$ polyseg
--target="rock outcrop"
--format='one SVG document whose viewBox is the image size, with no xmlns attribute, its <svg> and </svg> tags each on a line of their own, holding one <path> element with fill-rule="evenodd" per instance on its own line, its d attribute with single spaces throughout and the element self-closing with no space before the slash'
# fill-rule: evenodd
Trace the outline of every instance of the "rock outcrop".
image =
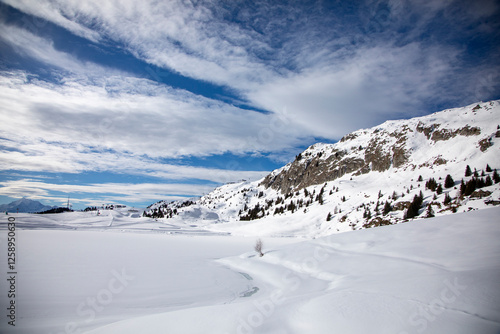
<svg viewBox="0 0 500 334">
<path fill-rule="evenodd" d="M 477 140 L 477 148 L 482 152 L 486 151 L 491 145 L 491 138 L 495 137 L 496 133 L 485 133 L 479 126 L 471 124 L 478 119 L 482 119 L 494 105 L 490 104 L 480 104 L 466 111 L 457 109 L 442 112 L 409 120 L 389 121 L 379 126 L 369 129 L 356 131 L 345 136 L 336 144 L 315 144 L 297 156 L 295 160 L 284 167 L 269 174 L 260 184 L 268 188 L 272 188 L 284 194 L 300 190 L 309 186 L 334 180 L 347 174 L 356 176 L 372 172 L 383 172 L 389 169 L 428 167 L 446 164 L 452 159 L 456 159 L 456 154 L 449 158 L 435 147 L 446 147 L 447 142 L 451 146 L 459 147 L 462 139 L 479 136 L 486 134 Z M 426 153 L 430 156 L 422 162 L 422 158 Z M 463 121 L 472 123 L 465 125 Z M 433 148 L 426 151 L 426 147 Z"/>
</svg>

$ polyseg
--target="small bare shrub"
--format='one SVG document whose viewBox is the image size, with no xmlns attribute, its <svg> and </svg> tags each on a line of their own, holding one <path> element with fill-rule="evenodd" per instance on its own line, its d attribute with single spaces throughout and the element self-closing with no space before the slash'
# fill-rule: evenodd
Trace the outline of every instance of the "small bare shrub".
<svg viewBox="0 0 500 334">
<path fill-rule="evenodd" d="M 262 251 L 263 244 L 261 239 L 258 239 L 256 242 L 256 243 L 254 248 L 256 252 L 258 252 L 260 257 L 264 256 L 263 252 Z"/>
</svg>

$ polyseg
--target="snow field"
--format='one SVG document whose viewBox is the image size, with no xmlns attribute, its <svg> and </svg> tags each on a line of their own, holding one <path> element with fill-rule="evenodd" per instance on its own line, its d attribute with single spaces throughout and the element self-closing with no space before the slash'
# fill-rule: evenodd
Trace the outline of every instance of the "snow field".
<svg viewBox="0 0 500 334">
<path fill-rule="evenodd" d="M 195 236 L 79 231 L 19 231 L 20 239 L 26 241 L 22 246 L 19 290 L 23 292 L 19 312 L 23 315 L 16 333 L 64 333 L 68 322 L 92 333 L 391 333 L 497 333 L 500 329 L 500 292 L 497 288 L 500 271 L 500 227 L 498 219 L 500 207 L 333 235 L 301 242 L 296 239 L 263 239 L 265 256 L 259 257 L 252 249 L 256 239 L 230 236 Z M 130 279 L 120 285 L 119 275 Z M 92 305 L 91 300 L 100 307 L 98 312 Z M 90 310 L 95 310 L 95 319 L 91 319 Z M 83 313 L 75 310 L 83 303 Z"/>
<path fill-rule="evenodd" d="M 281 251 L 267 254 L 261 259 L 247 259 L 235 258 L 227 260 L 240 270 L 245 270 L 255 277 L 262 275 L 269 277 L 268 271 L 280 271 L 282 275 L 272 274 L 277 291 L 284 291 L 288 286 L 286 307 L 275 323 L 270 317 L 268 326 L 278 328 L 285 318 L 289 325 L 286 333 L 364 333 L 368 332 L 403 333 L 427 332 L 432 333 L 495 333 L 500 327 L 499 293 L 493 291 L 500 274 L 499 255 L 500 247 L 492 240 L 485 242 L 493 235 L 499 236 L 498 220 L 487 221 L 485 212 L 468 214 L 459 214 L 456 221 L 447 217 L 337 235 L 285 247 Z M 248 261 L 263 261 L 272 265 L 267 270 L 261 265 L 251 266 Z M 491 208 L 489 219 L 500 210 Z M 256 333 L 268 333 L 266 329 L 258 327 Z"/>
<path fill-rule="evenodd" d="M 215 259 L 241 253 L 252 249 L 255 239 L 211 235 L 205 236 L 173 235 L 150 233 L 120 233 L 102 228 L 98 231 L 33 230 L 17 229 L 18 244 L 17 307 L 17 323 L 14 329 L 4 321 L 0 323 L 0 333 L 80 333 L 125 319 L 182 309 L 230 302 L 254 287 L 243 275 L 216 263 Z M 1 279 L 0 286 L 2 305 L 7 303 L 7 280 Z M 291 240 L 281 240 L 263 239 L 267 245 L 280 245 Z M 6 234 L 2 226 L 0 237 L 0 247 L 6 246 Z M 7 259 L 4 255 L 0 259 L 0 267 L 5 269 Z M 64 226 L 71 225 L 67 214 L 61 222 Z M 76 220 L 80 222 L 79 213 L 74 213 Z M 15 219 L 22 222 L 24 216 Z M 103 217 L 94 217 L 98 221 Z"/>
</svg>

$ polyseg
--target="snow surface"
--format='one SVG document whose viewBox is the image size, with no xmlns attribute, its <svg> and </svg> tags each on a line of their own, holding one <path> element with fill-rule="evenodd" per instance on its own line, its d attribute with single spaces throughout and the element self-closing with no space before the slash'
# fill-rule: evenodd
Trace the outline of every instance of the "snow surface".
<svg viewBox="0 0 500 334">
<path fill-rule="evenodd" d="M 500 292 L 498 285 L 500 274 L 500 207 L 333 235 L 305 241 L 295 238 L 263 238 L 265 255 L 261 258 L 252 250 L 256 239 L 218 234 L 185 224 L 171 225 L 145 218 L 138 218 L 126 209 L 103 212 L 99 215 L 78 212 L 44 216 L 25 214 L 16 215 L 18 247 L 17 314 L 16 329 L 10 328 L 4 318 L 0 324 L 0 333 L 255 333 L 497 333 L 500 329 Z M 6 248 L 6 216 L 0 224 L 0 247 Z M 6 305 L 7 282 L 2 278 L 0 285 L 2 305 Z M 0 268 L 6 268 L 6 255 L 0 258 Z M 261 225 L 262 234 L 271 234 Z"/>
</svg>

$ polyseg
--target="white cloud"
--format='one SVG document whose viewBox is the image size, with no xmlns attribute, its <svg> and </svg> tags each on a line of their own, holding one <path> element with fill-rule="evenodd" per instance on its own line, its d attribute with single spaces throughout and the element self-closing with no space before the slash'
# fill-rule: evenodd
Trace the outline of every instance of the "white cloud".
<svg viewBox="0 0 500 334">
<path fill-rule="evenodd" d="M 104 172 L 123 173 L 153 177 L 169 180 L 178 180 L 189 179 L 210 181 L 216 183 L 224 183 L 244 179 L 256 180 L 264 176 L 267 172 L 247 171 L 244 166 L 233 163 L 226 169 L 207 168 L 163 163 L 154 159 L 141 155 L 137 155 L 120 152 L 94 152 L 79 144 L 71 145 L 60 143 L 48 143 L 43 141 L 33 142 L 20 142 L 9 140 L 0 140 L 0 144 L 4 149 L 0 150 L 0 170 L 14 170 L 34 172 L 65 173 L 98 172 Z"/>
<path fill-rule="evenodd" d="M 57 51 L 54 47 L 52 42 L 33 34 L 28 30 L 9 25 L 0 24 L 0 39 L 14 48 L 19 54 L 31 57 L 39 61 L 65 70 L 69 70 L 73 73 L 83 74 L 91 76 L 103 72 L 103 68 L 91 63 L 85 63 L 77 60 L 73 57 L 63 52 Z M 115 70 L 107 69 L 106 72 L 113 72 L 118 75 L 119 71 Z"/>
<path fill-rule="evenodd" d="M 35 7 L 29 0 L 8 1 L 13 6 L 33 15 L 42 17 L 92 41 L 111 40 L 120 44 L 140 59 L 161 67 L 167 67 L 186 76 L 228 86 L 238 91 L 252 103 L 278 114 L 286 107 L 295 121 L 294 128 L 307 131 L 303 135 L 322 136 L 333 139 L 360 127 L 374 125 L 390 117 L 409 117 L 419 113 L 423 105 L 444 102 L 460 104 L 471 102 L 473 98 L 462 93 L 474 89 L 463 83 L 477 81 L 478 76 L 473 69 L 461 68 L 457 60 L 464 51 L 439 43 L 439 39 L 424 38 L 430 25 L 440 14 L 457 29 L 473 20 L 483 19 L 497 12 L 498 8 L 493 1 L 480 1 L 485 6 L 469 6 L 462 1 L 368 1 L 353 21 L 342 17 L 343 6 L 339 5 L 340 13 L 328 12 L 320 2 L 304 11 L 294 6 L 256 2 L 253 6 L 237 1 L 225 5 L 219 2 L 151 1 L 84 1 L 74 0 L 58 1 L 40 0 Z M 229 131 L 222 119 L 199 113 L 193 119 L 220 124 L 224 131 Z M 228 107 L 204 103 L 202 109 L 224 109 L 216 115 L 231 115 Z M 177 111 L 186 113 L 192 105 L 183 105 L 176 100 Z M 395 37 L 398 28 L 407 32 Z M 455 83 L 447 81 L 446 77 L 456 77 Z M 220 151 L 228 150 L 227 145 L 221 144 Z M 182 150 L 176 154 L 190 154 L 189 150 Z M 246 118 L 242 123 L 235 123 L 240 127 L 248 123 Z M 488 30 L 483 23 L 477 30 Z M 182 131 L 174 120 L 171 125 Z M 254 116 L 253 122 L 261 122 L 258 116 Z M 236 141 L 237 146 L 244 147 L 244 143 Z M 443 91 L 435 91 L 446 84 Z M 228 127 L 236 125 L 230 121 Z"/>
<path fill-rule="evenodd" d="M 72 56 L 56 50 L 51 42 L 22 29 L 4 25 L 0 37 L 23 54 L 64 70 L 67 74 L 59 85 L 38 80 L 22 72 L 4 72 L 0 78 L 0 130 L 3 136 L 0 164 L 2 170 L 42 171 L 56 173 L 76 173 L 84 171 L 108 171 L 153 176 L 165 179 L 200 179 L 220 183 L 242 179 L 256 179 L 263 176 L 263 172 L 244 171 L 246 166 L 232 166 L 226 170 L 171 165 L 159 162 L 156 158 L 174 158 L 182 156 L 205 156 L 230 152 L 237 154 L 261 152 L 276 152 L 293 147 L 297 142 L 296 136 L 290 136 L 287 119 L 240 109 L 224 103 L 192 94 L 186 91 L 168 88 L 145 79 L 127 77 L 124 73 L 90 63 L 84 63 Z"/>
<path fill-rule="evenodd" d="M 99 41 L 101 38 L 97 32 L 77 22 L 73 21 L 75 12 L 69 8 L 64 8 L 58 2 L 44 1 L 46 2 L 39 1 L 35 2 L 31 1 L 1 0 L 5 3 L 24 12 L 34 16 L 34 19 L 24 21 L 24 27 L 29 30 L 35 32 L 44 28 L 46 24 L 45 20 L 55 23 L 67 29 L 76 35 L 83 37 L 95 42 Z M 41 18 L 42 20 L 36 19 Z"/>
<path fill-rule="evenodd" d="M 424 1 L 417 4 L 406 1 L 390 1 L 388 9 L 371 0 L 356 24 L 335 16 L 325 22 L 320 5 L 305 14 L 298 8 L 260 3 L 250 7 L 235 3 L 224 6 L 218 2 L 152 1 L 57 1 L 41 0 L 35 5 L 29 0 L 5 1 L 22 11 L 48 20 L 94 42 L 115 41 L 138 58 L 161 67 L 167 67 L 184 75 L 229 86 L 248 99 L 250 103 L 273 112 L 267 115 L 244 110 L 180 90 L 171 89 L 106 68 L 83 62 L 54 48 L 51 42 L 23 29 L 6 26 L 1 38 L 25 54 L 73 73 L 61 86 L 23 79 L 16 75 L 3 79 L 0 95 L 3 117 L 10 116 L 3 130 L 24 145 L 36 145 L 46 153 L 33 160 L 42 165 L 50 165 L 51 158 L 46 147 L 60 143 L 54 151 L 62 169 L 82 168 L 78 162 L 93 156 L 87 151 L 92 147 L 138 156 L 159 157 L 199 156 L 231 152 L 237 154 L 286 151 L 301 143 L 301 138 L 319 136 L 334 139 L 360 127 L 371 126 L 390 118 L 408 117 L 433 110 L 422 110 L 424 105 L 450 100 L 459 103 L 470 98 L 464 91 L 487 91 L 469 86 L 467 82 L 477 82 L 478 74 L 457 66 L 462 50 L 421 39 L 412 42 L 440 12 L 452 16 L 455 1 L 440 2 Z M 417 17 L 414 27 L 410 28 L 406 37 L 396 43 L 389 28 L 405 26 L 404 17 Z M 487 11 L 476 9 L 473 14 L 460 16 L 462 20 L 488 16 Z M 78 152 L 72 159 L 64 160 L 63 150 Z M 9 152 L 10 161 L 21 153 Z M 32 23 L 43 30 L 43 21 Z M 286 127 L 273 126 L 277 119 Z M 226 20 L 227 16 L 234 18 L 240 23 Z M 491 2 L 487 2 L 491 10 L 497 10 Z M 448 76 L 459 79 L 451 83 Z"/>
<path fill-rule="evenodd" d="M 61 86 L 35 80 L 28 81 L 20 72 L 0 77 L 0 100 L 2 105 L 0 116 L 3 121 L 0 125 L 0 130 L 10 139 L 24 140 L 28 144 L 42 139 L 46 142 L 65 143 L 74 146 L 92 147 L 155 157 L 201 156 L 229 152 L 240 154 L 247 152 L 270 152 L 289 147 L 297 142 L 296 133 L 290 136 L 290 129 L 285 127 L 274 127 L 268 137 L 260 137 L 259 133 L 275 120 L 276 116 L 263 114 L 241 109 L 183 91 L 162 87 L 144 79 L 117 77 L 102 80 L 99 85 L 68 80 Z"/>
<path fill-rule="evenodd" d="M 184 198 L 187 196 L 199 196 L 205 188 L 201 185 L 189 184 L 137 183 L 111 183 L 89 184 L 84 185 L 78 184 L 58 184 L 38 181 L 31 179 L 19 179 L 21 180 L 4 181 L 0 182 L 0 195 L 15 198 L 19 198 L 25 196 L 34 200 L 55 201 L 64 204 L 67 199 L 66 195 L 57 196 L 52 194 L 55 192 L 69 194 L 72 203 L 79 203 L 87 205 L 99 205 L 105 203 L 117 203 L 130 202 L 135 203 L 158 200 L 159 198 L 167 200 L 175 200 Z M 92 198 L 85 198 L 85 194 L 92 195 Z"/>
<path fill-rule="evenodd" d="M 197 5 L 183 1 L 141 1 L 139 5 L 136 1 L 109 1 L 103 2 L 98 0 L 80 1 L 76 0 L 56 1 L 40 0 L 35 7 L 30 0 L 7 1 L 8 4 L 34 16 L 46 19 L 67 29 L 75 34 L 95 42 L 106 39 L 111 39 L 123 45 L 137 57 L 155 65 L 170 68 L 184 75 L 207 81 L 243 88 L 247 82 L 254 80 L 264 81 L 268 71 L 266 64 L 252 61 L 252 55 L 247 53 L 248 42 L 262 48 L 262 42 L 240 30 L 237 25 L 224 23 L 213 16 L 212 11 L 201 3 Z M 92 29 L 87 27 L 92 24 Z M 220 38 L 222 34 L 226 38 Z"/>
<path fill-rule="evenodd" d="M 320 66 L 286 78 L 279 78 L 262 86 L 249 94 L 249 99 L 258 103 L 260 107 L 270 110 L 277 110 L 286 104 L 291 117 L 295 122 L 303 125 L 308 131 L 327 138 L 338 139 L 342 136 L 361 127 L 373 126 L 386 119 L 412 116 L 422 112 L 422 99 L 434 96 L 437 99 L 446 92 L 437 85 L 451 71 L 456 61 L 457 52 L 450 49 L 445 50 L 437 48 L 423 52 L 419 43 L 413 43 L 402 47 L 380 46 L 369 48 L 360 48 L 351 57 L 334 59 L 331 66 Z"/>
</svg>

